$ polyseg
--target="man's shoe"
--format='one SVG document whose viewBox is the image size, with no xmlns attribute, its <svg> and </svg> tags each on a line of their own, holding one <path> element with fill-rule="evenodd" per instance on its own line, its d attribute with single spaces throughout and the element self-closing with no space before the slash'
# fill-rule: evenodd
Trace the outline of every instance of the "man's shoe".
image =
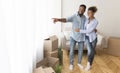
<svg viewBox="0 0 120 73">
<path fill-rule="evenodd" d="M 79 68 L 82 69 L 83 69 L 83 66 L 80 64 L 78 64 Z"/>
<path fill-rule="evenodd" d="M 73 70 L 73 65 L 70 65 L 69 68 L 71 70 Z"/>
</svg>

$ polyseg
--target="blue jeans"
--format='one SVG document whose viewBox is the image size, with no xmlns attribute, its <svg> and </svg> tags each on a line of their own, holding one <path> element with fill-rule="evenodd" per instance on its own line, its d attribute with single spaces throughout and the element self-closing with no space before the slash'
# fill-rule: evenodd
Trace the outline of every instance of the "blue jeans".
<svg viewBox="0 0 120 73">
<path fill-rule="evenodd" d="M 89 37 L 87 35 L 85 41 L 87 47 L 88 53 L 88 63 L 89 61 L 91 66 L 94 58 L 95 53 L 95 49 L 97 42 L 97 38 L 92 42 L 89 41 Z"/>
<path fill-rule="evenodd" d="M 83 47 L 84 43 L 85 42 L 79 42 L 75 41 L 71 36 L 70 39 L 70 56 L 69 54 L 70 58 L 70 64 L 74 65 L 73 64 L 74 58 L 74 49 L 76 45 L 77 42 L 78 44 L 78 64 L 80 64 L 82 59 L 83 48 L 84 46 Z"/>
</svg>

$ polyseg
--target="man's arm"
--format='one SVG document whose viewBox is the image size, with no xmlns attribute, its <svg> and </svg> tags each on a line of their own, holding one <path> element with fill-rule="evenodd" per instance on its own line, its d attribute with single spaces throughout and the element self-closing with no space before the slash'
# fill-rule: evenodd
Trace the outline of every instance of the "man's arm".
<svg viewBox="0 0 120 73">
<path fill-rule="evenodd" d="M 73 21 L 75 14 L 66 18 L 59 18 L 61 19 L 57 18 L 52 18 L 54 23 L 59 22 L 65 22 L 63 23 L 68 22 L 73 22 Z"/>
<path fill-rule="evenodd" d="M 62 19 L 56 18 L 52 18 L 54 23 L 59 22 L 64 22 L 65 23 L 66 22 L 66 18 L 60 18 Z"/>
<path fill-rule="evenodd" d="M 80 32 L 80 30 L 81 29 L 77 28 L 73 31 L 78 32 Z M 96 31 L 94 32 L 97 33 L 97 29 L 96 28 L 92 31 Z"/>
<path fill-rule="evenodd" d="M 94 24 L 95 25 L 93 25 L 86 30 L 82 30 L 78 28 L 74 30 L 74 31 L 82 33 L 89 33 L 93 31 L 97 32 L 96 28 L 98 24 L 97 20 Z"/>
</svg>

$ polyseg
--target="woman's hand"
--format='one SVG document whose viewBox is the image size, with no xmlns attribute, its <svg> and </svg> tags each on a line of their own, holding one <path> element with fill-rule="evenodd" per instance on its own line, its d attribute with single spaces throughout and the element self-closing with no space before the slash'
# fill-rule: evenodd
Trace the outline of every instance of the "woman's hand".
<svg viewBox="0 0 120 73">
<path fill-rule="evenodd" d="M 81 29 L 77 28 L 73 31 L 78 32 L 80 32 L 80 30 Z"/>
</svg>

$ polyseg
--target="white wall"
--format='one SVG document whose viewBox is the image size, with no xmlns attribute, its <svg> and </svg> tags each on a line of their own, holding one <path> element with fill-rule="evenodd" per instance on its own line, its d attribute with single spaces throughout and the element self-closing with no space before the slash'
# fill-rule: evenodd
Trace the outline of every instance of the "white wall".
<svg viewBox="0 0 120 73">
<path fill-rule="evenodd" d="M 102 32 L 103 33 L 108 36 L 113 36 L 120 37 L 120 13 L 119 15 L 120 11 L 120 3 L 119 5 L 120 1 L 119 0 L 113 1 L 115 0 L 62 0 L 62 17 L 66 17 L 71 15 L 77 11 L 80 4 L 84 4 L 88 7 L 87 8 L 90 6 L 97 6 L 98 10 L 98 11 L 95 16 L 98 20 L 99 22 L 99 26 L 97 27 L 98 31 Z M 69 26 L 68 24 L 67 27 Z M 86 13 L 85 14 L 86 16 Z"/>
</svg>

